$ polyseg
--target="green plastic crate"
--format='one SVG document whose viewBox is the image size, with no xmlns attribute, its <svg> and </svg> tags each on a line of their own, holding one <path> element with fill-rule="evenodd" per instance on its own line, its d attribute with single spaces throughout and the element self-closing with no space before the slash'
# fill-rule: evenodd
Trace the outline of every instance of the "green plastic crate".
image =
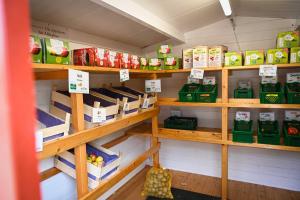
<svg viewBox="0 0 300 200">
<path fill-rule="evenodd" d="M 299 121 L 284 121 L 283 124 L 284 143 L 285 145 L 290 146 L 295 146 L 300 147 L 300 123 Z M 290 127 L 294 127 L 298 129 L 299 133 L 299 134 L 295 135 L 289 135 L 288 132 L 288 128 Z"/>
<path fill-rule="evenodd" d="M 285 88 L 286 95 L 287 99 L 287 103 L 292 104 L 300 104 L 300 83 L 286 83 Z"/>
<path fill-rule="evenodd" d="M 179 101 L 182 102 L 196 102 L 196 92 L 197 90 L 200 86 L 200 84 L 192 83 L 190 84 L 185 84 L 181 89 L 179 92 Z"/>
<path fill-rule="evenodd" d="M 164 128 L 176 129 L 189 130 L 196 130 L 197 128 L 197 118 L 191 117 L 182 117 L 172 116 L 164 120 Z"/>
<path fill-rule="evenodd" d="M 284 90 L 280 83 L 279 82 L 275 84 L 271 83 L 268 83 L 264 84 L 260 83 L 260 90 L 259 94 L 260 98 L 260 103 L 267 104 L 280 104 L 284 102 Z"/>
<path fill-rule="evenodd" d="M 240 89 L 242 88 L 238 88 L 234 90 L 234 98 L 254 98 L 253 90 L 252 88 L 248 89 L 246 88 Z"/>
<path fill-rule="evenodd" d="M 258 120 L 257 135 L 258 133 L 258 143 L 264 144 L 268 144 L 279 145 L 280 143 L 280 134 L 278 122 L 277 120 L 275 121 L 262 121 Z"/>
<path fill-rule="evenodd" d="M 199 102 L 215 103 L 217 98 L 218 92 L 218 85 L 203 85 L 201 84 L 196 92 L 196 101 Z"/>
<path fill-rule="evenodd" d="M 252 120 L 248 121 L 240 121 L 234 120 L 234 124 L 232 132 L 232 141 L 236 142 L 247 143 L 253 143 L 253 130 L 252 128 L 253 122 Z"/>
</svg>

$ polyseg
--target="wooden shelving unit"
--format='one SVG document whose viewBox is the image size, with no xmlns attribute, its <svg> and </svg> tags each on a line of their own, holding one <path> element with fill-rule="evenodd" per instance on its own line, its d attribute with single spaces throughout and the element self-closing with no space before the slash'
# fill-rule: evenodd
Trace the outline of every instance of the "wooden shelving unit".
<svg viewBox="0 0 300 200">
<path fill-rule="evenodd" d="M 228 165 L 228 146 L 236 146 L 267 149 L 290 151 L 300 152 L 300 147 L 293 147 L 281 145 L 273 145 L 259 144 L 255 142 L 250 144 L 232 142 L 230 131 L 228 128 L 228 113 L 230 108 L 260 108 L 293 109 L 300 109 L 300 104 L 260 104 L 259 99 L 233 99 L 228 97 L 228 82 L 230 71 L 235 70 L 258 70 L 260 66 L 239 66 L 235 67 L 210 67 L 202 68 L 206 71 L 222 72 L 222 96 L 214 103 L 180 102 L 175 98 L 159 98 L 157 105 L 162 106 L 199 107 L 204 107 L 221 108 L 222 124 L 221 129 L 199 128 L 195 131 L 181 130 L 161 128 L 158 125 L 158 117 L 159 109 L 157 108 L 131 117 L 120 119 L 113 123 L 98 127 L 86 130 L 83 129 L 82 98 L 82 94 L 76 94 L 72 95 L 72 107 L 75 111 L 73 118 L 73 123 L 76 133 L 56 141 L 50 142 L 45 144 L 43 152 L 38 153 L 38 158 L 43 159 L 75 147 L 76 166 L 77 182 L 78 199 L 94 199 L 102 194 L 151 156 L 153 157 L 153 162 L 154 166 L 159 166 L 159 138 L 191 141 L 221 145 L 222 165 L 221 176 L 222 188 L 222 199 L 227 199 Z M 114 132 L 143 121 L 152 118 L 152 125 L 140 125 L 128 130 L 124 136 L 113 141 L 108 146 L 118 142 L 126 140 L 129 136 L 138 134 L 151 137 L 151 148 L 126 167 L 122 169 L 115 175 L 109 179 L 104 181 L 95 189 L 89 192 L 87 188 L 85 146 L 86 143 Z M 118 74 L 120 69 L 113 68 L 91 67 L 67 65 L 33 64 L 34 73 L 37 80 L 62 79 L 67 79 L 67 69 L 75 69 L 97 74 Z M 165 77 L 171 77 L 173 73 L 190 73 L 189 69 L 150 71 L 148 70 L 130 70 L 130 78 L 140 78 L 155 79 Z M 286 64 L 282 65 L 277 65 L 279 69 L 292 68 L 300 68 L 300 64 Z M 56 174 L 58 171 L 51 171 L 50 174 Z"/>
</svg>

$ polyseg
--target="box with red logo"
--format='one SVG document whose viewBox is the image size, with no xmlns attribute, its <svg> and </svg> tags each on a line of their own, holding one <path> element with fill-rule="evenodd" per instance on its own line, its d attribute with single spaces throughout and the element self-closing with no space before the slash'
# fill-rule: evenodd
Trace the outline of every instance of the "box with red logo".
<svg viewBox="0 0 300 200">
<path fill-rule="evenodd" d="M 107 50 L 108 63 L 107 64 L 108 67 L 116 68 L 120 68 L 120 53 L 117 52 L 112 50 Z"/>
<path fill-rule="evenodd" d="M 131 55 L 130 60 L 131 65 L 131 69 L 140 69 L 140 64 L 139 57 L 136 55 Z"/>
<path fill-rule="evenodd" d="M 101 67 L 108 67 L 108 50 L 106 50 L 103 48 L 94 48 L 95 56 L 95 65 Z"/>
<path fill-rule="evenodd" d="M 77 49 L 73 50 L 73 63 L 74 65 L 89 66 L 94 66 L 95 64 L 95 55 L 94 48 L 85 48 L 81 49 Z"/>
<path fill-rule="evenodd" d="M 130 61 L 131 55 L 127 53 L 120 53 L 120 68 L 128 69 L 131 68 L 131 64 Z"/>
</svg>

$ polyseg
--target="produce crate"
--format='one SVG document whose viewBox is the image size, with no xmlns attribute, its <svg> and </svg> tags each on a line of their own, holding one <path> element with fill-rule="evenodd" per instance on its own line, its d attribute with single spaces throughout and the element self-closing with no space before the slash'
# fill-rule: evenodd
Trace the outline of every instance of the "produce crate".
<svg viewBox="0 0 300 200">
<path fill-rule="evenodd" d="M 279 104 L 284 102 L 284 90 L 280 83 L 279 82 L 275 84 L 272 83 L 260 84 L 260 94 L 259 92 L 260 99 L 260 103 L 267 104 Z"/>
<path fill-rule="evenodd" d="M 253 131 L 252 126 L 253 122 L 252 120 L 248 121 L 240 121 L 234 120 L 234 124 L 232 132 L 232 137 L 233 135 L 232 141 L 236 142 L 247 143 L 253 143 Z"/>
<path fill-rule="evenodd" d="M 202 85 L 202 83 L 196 92 L 196 101 L 199 102 L 215 103 L 217 98 L 218 92 L 218 85 Z"/>
<path fill-rule="evenodd" d="M 283 124 L 284 143 L 285 145 L 290 146 L 296 146 L 300 147 L 300 122 L 298 121 L 284 121 Z M 296 134 L 292 135 L 288 134 L 288 128 L 292 128 L 290 127 L 296 128 L 298 130 L 298 134 Z"/>
<path fill-rule="evenodd" d="M 238 88 L 234 90 L 234 98 L 254 98 L 253 90 L 251 87 L 250 89 L 244 88 Z"/>
<path fill-rule="evenodd" d="M 285 88 L 286 95 L 287 99 L 287 103 L 292 104 L 300 104 L 300 83 L 286 83 Z"/>
<path fill-rule="evenodd" d="M 192 84 L 185 84 L 181 89 L 179 92 L 179 101 L 182 102 L 196 102 L 196 92 L 197 90 L 200 86 L 200 84 L 190 83 Z"/>
<path fill-rule="evenodd" d="M 141 65 L 140 68 L 142 70 L 148 70 L 148 68 L 150 67 L 146 66 Z"/>
<path fill-rule="evenodd" d="M 191 117 L 180 117 L 172 116 L 164 120 L 164 128 L 176 129 L 189 130 L 196 130 L 197 126 L 197 118 Z"/>
<path fill-rule="evenodd" d="M 90 163 L 87 161 L 88 183 L 89 188 L 93 189 L 97 187 L 99 185 L 100 181 L 105 179 L 113 175 L 118 169 L 120 165 L 121 160 L 121 156 L 109 150 L 102 147 L 94 147 L 88 144 L 87 143 L 86 148 L 87 154 L 93 154 L 97 156 L 101 156 L 103 159 L 103 165 L 99 166 L 94 165 Z M 69 175 L 74 178 L 76 178 L 75 163 L 75 158 L 73 150 L 69 150 L 59 154 L 55 157 L 55 167 L 59 169 L 63 172 Z"/>
<path fill-rule="evenodd" d="M 262 121 L 258 120 L 258 128 L 257 126 L 258 132 L 258 143 L 267 144 L 279 145 L 280 143 L 280 135 L 278 121 Z"/>
</svg>

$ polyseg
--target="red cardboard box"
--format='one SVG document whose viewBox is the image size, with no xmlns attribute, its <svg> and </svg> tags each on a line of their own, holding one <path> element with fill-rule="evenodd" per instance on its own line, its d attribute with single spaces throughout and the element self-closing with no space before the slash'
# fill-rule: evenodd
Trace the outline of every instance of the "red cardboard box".
<svg viewBox="0 0 300 200">
<path fill-rule="evenodd" d="M 94 48 L 82 48 L 84 49 L 79 49 L 73 50 L 73 63 L 74 65 L 89 66 L 94 66 L 95 57 Z"/>
<path fill-rule="evenodd" d="M 127 69 L 131 68 L 131 65 L 130 61 L 131 55 L 130 55 L 127 53 L 120 53 L 120 58 L 121 68 Z"/>
<path fill-rule="evenodd" d="M 108 67 L 108 51 L 102 48 L 95 48 L 95 65 L 101 67 Z"/>
<path fill-rule="evenodd" d="M 140 69 L 140 64 L 139 57 L 136 55 L 131 55 L 130 60 L 131 65 L 131 69 Z"/>
<path fill-rule="evenodd" d="M 116 68 L 120 68 L 120 53 L 116 52 L 117 51 L 107 50 L 108 63 L 108 67 Z"/>
</svg>

